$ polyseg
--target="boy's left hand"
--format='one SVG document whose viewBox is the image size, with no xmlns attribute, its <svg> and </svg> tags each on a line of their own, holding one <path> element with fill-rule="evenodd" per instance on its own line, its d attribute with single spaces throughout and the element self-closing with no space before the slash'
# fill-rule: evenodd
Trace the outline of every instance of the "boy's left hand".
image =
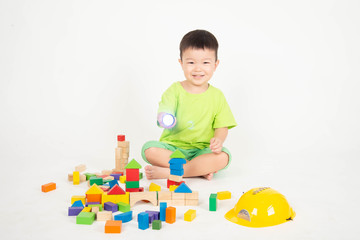
<svg viewBox="0 0 360 240">
<path fill-rule="evenodd" d="M 220 139 L 215 137 L 210 140 L 210 149 L 211 149 L 213 153 L 220 153 L 222 150 L 223 145 L 223 141 Z"/>
</svg>

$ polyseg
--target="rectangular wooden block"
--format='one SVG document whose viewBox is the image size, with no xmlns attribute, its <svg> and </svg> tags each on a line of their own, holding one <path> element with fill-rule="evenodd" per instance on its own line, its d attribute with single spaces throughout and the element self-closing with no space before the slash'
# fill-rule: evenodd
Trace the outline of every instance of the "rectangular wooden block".
<svg viewBox="0 0 360 240">
<path fill-rule="evenodd" d="M 80 164 L 82 165 L 79 165 L 75 167 L 75 171 L 82 172 L 86 170 L 86 165 L 84 164 Z"/>
<path fill-rule="evenodd" d="M 105 226 L 105 233 L 121 233 L 121 229 L 122 221 L 108 220 L 107 219 Z"/>
<path fill-rule="evenodd" d="M 112 220 L 112 212 L 110 211 L 99 211 L 101 212 L 97 212 L 96 216 L 96 220 L 99 221 L 103 221 Z"/>
<path fill-rule="evenodd" d="M 175 206 L 185 206 L 185 199 L 173 199 L 172 201 L 172 205 Z"/>
<path fill-rule="evenodd" d="M 73 174 L 73 185 L 78 185 L 80 182 L 80 173 L 78 171 L 74 171 Z"/>
<path fill-rule="evenodd" d="M 118 141 L 118 148 L 129 148 L 129 143 L 130 145 L 129 141 Z"/>
<path fill-rule="evenodd" d="M 56 189 L 56 183 L 50 182 L 52 183 L 49 183 L 42 185 L 42 192 L 48 192 Z"/>
<path fill-rule="evenodd" d="M 194 191 L 191 193 L 185 193 L 185 199 L 199 199 L 198 192 L 199 191 Z"/>
<path fill-rule="evenodd" d="M 172 207 L 167 207 L 166 210 L 166 223 L 173 224 L 176 220 L 176 208 Z"/>
<path fill-rule="evenodd" d="M 194 199 L 195 200 L 190 199 L 186 199 L 185 202 L 185 206 L 198 206 L 199 202 L 199 201 L 197 198 L 196 200 Z"/>
<path fill-rule="evenodd" d="M 86 196 L 80 195 L 75 195 L 71 197 L 71 204 L 72 204 L 76 201 L 81 200 L 84 206 L 86 202 L 85 198 L 86 200 Z"/>
<path fill-rule="evenodd" d="M 172 192 L 168 191 L 170 192 L 163 191 L 159 191 L 161 192 L 158 192 L 158 197 L 159 201 L 162 200 L 171 200 L 172 198 Z"/>
<path fill-rule="evenodd" d="M 190 222 L 194 220 L 196 216 L 196 210 L 189 209 L 184 215 L 184 220 Z"/>
<path fill-rule="evenodd" d="M 229 191 L 220 191 L 222 192 L 217 192 L 217 198 L 220 200 L 231 199 L 231 192 Z"/>
<path fill-rule="evenodd" d="M 171 192 L 172 194 L 172 200 L 185 200 L 185 193 L 179 193 Z"/>
<path fill-rule="evenodd" d="M 101 174 L 102 173 L 104 175 L 108 175 L 112 174 L 113 171 L 111 170 L 102 170 Z"/>
<path fill-rule="evenodd" d="M 169 180 L 176 182 L 181 182 L 182 180 L 182 176 L 173 175 L 169 175 Z"/>
</svg>

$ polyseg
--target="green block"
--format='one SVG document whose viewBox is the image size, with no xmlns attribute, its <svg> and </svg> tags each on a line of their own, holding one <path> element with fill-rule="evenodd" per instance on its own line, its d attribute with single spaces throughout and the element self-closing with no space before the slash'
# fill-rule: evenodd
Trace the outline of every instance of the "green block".
<svg viewBox="0 0 360 240">
<path fill-rule="evenodd" d="M 85 173 L 84 175 L 86 176 L 86 180 L 89 180 L 90 178 L 95 176 L 96 178 L 96 175 L 91 173 Z"/>
<path fill-rule="evenodd" d="M 130 210 L 130 205 L 126 203 L 120 202 L 118 204 L 117 202 L 118 208 L 118 210 L 122 212 L 129 212 Z"/>
<path fill-rule="evenodd" d="M 104 185 L 105 184 L 113 180 L 108 179 L 107 180 L 103 180 Z"/>
<path fill-rule="evenodd" d="M 170 158 L 185 158 L 185 155 L 178 149 L 174 151 L 170 156 Z"/>
<path fill-rule="evenodd" d="M 134 159 L 132 159 L 125 167 L 125 169 L 140 169 L 143 167 Z"/>
<path fill-rule="evenodd" d="M 87 206 L 90 207 L 99 207 L 99 211 L 102 211 L 103 209 L 102 204 L 91 204 Z"/>
<path fill-rule="evenodd" d="M 76 224 L 81 224 L 90 225 L 94 222 L 96 214 L 93 212 L 81 212 L 77 215 L 76 220 Z"/>
<path fill-rule="evenodd" d="M 209 211 L 216 211 L 217 209 L 217 194 L 211 194 L 209 198 Z"/>
<path fill-rule="evenodd" d="M 140 184 L 139 186 L 139 181 L 126 181 L 126 188 L 139 188 Z"/>
<path fill-rule="evenodd" d="M 154 220 L 152 223 L 152 229 L 155 230 L 160 230 L 162 226 L 162 224 L 161 220 Z"/>
<path fill-rule="evenodd" d="M 143 173 L 141 172 L 139 172 L 139 178 L 140 180 L 143 179 Z"/>
<path fill-rule="evenodd" d="M 90 180 L 90 185 L 91 187 L 94 183 L 98 185 L 99 187 L 99 185 L 103 185 L 104 184 L 103 179 L 103 178 L 91 176 L 89 182 Z"/>
</svg>

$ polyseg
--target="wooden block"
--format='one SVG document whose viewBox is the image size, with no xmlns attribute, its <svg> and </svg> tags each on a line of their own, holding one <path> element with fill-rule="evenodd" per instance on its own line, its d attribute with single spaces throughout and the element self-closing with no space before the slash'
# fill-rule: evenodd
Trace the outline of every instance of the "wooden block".
<svg viewBox="0 0 360 240">
<path fill-rule="evenodd" d="M 176 208 L 172 207 L 167 207 L 166 210 L 166 223 L 173 224 L 176 220 Z"/>
<path fill-rule="evenodd" d="M 210 194 L 209 201 L 209 211 L 216 211 L 217 209 L 217 194 Z"/>
<path fill-rule="evenodd" d="M 101 174 L 102 173 L 104 175 L 108 175 L 112 174 L 113 171 L 111 170 L 102 170 Z"/>
<path fill-rule="evenodd" d="M 183 181 L 182 180 L 182 176 L 172 175 L 170 175 L 168 179 L 172 181 L 179 182 Z"/>
<path fill-rule="evenodd" d="M 158 185 L 154 183 L 151 183 L 149 187 L 149 191 L 159 191 L 160 193 L 161 189 L 161 186 Z"/>
<path fill-rule="evenodd" d="M 174 192 L 172 191 L 176 191 L 174 190 L 179 186 L 174 185 L 170 185 L 169 187 L 169 191 Z"/>
<path fill-rule="evenodd" d="M 108 181 L 114 180 L 114 177 L 112 176 L 108 176 L 106 177 L 103 178 L 104 182 L 106 180 L 110 180 Z"/>
<path fill-rule="evenodd" d="M 86 165 L 84 164 L 80 164 L 82 165 L 79 165 L 75 167 L 75 171 L 82 172 L 86 170 Z"/>
<path fill-rule="evenodd" d="M 178 193 L 172 192 L 172 200 L 185 200 L 185 193 Z"/>
<path fill-rule="evenodd" d="M 73 174 L 73 185 L 78 185 L 80 182 L 80 175 L 78 171 L 74 171 Z"/>
<path fill-rule="evenodd" d="M 171 200 L 172 198 L 172 192 L 168 191 L 170 192 L 163 191 L 159 191 L 161 192 L 158 192 L 158 198 L 159 202 L 161 200 Z"/>
<path fill-rule="evenodd" d="M 130 145 L 129 141 L 118 141 L 118 148 L 129 148 L 129 143 Z"/>
<path fill-rule="evenodd" d="M 184 220 L 190 222 L 194 220 L 196 216 L 196 210 L 189 209 L 184 215 Z"/>
<path fill-rule="evenodd" d="M 160 201 L 159 199 L 159 203 L 162 202 L 167 203 L 168 206 L 172 205 L 173 201 L 172 203 L 173 200 L 162 200 Z"/>
<path fill-rule="evenodd" d="M 121 233 L 121 229 L 122 221 L 107 220 L 105 226 L 105 233 Z"/>
<path fill-rule="evenodd" d="M 73 175 L 74 174 L 70 173 L 68 175 L 68 181 L 71 181 L 72 183 L 73 179 Z"/>
<path fill-rule="evenodd" d="M 231 199 L 231 192 L 229 191 L 220 191 L 222 192 L 217 192 L 217 199 L 221 200 L 230 199 Z"/>
<path fill-rule="evenodd" d="M 129 157 L 129 153 L 123 152 L 122 151 L 121 159 L 128 159 Z"/>
<path fill-rule="evenodd" d="M 119 195 L 109 195 L 106 193 L 105 192 L 102 196 L 102 201 L 103 203 L 107 202 L 111 202 L 116 204 L 117 203 L 121 202 L 129 204 L 129 192 L 127 192 L 127 193 Z"/>
<path fill-rule="evenodd" d="M 72 204 L 76 201 L 81 200 L 84 206 L 86 202 L 85 198 L 86 200 L 86 196 L 80 195 L 75 195 L 71 197 L 71 204 Z"/>
<path fill-rule="evenodd" d="M 85 182 L 86 182 L 86 175 L 82 174 L 80 174 L 80 183 Z"/>
<path fill-rule="evenodd" d="M 130 206 L 133 207 L 137 202 L 141 200 L 145 200 L 149 201 L 155 206 L 159 205 L 158 204 L 158 201 L 157 192 L 131 192 L 130 195 Z"/>
<path fill-rule="evenodd" d="M 120 182 L 124 184 L 126 181 L 126 176 L 120 176 Z"/>
<path fill-rule="evenodd" d="M 185 199 L 185 206 L 198 206 L 199 202 L 199 200 L 198 199 L 194 200 L 196 199 Z"/>
<path fill-rule="evenodd" d="M 199 199 L 198 192 L 199 191 L 194 191 L 191 193 L 185 193 L 185 199 Z"/>
<path fill-rule="evenodd" d="M 91 207 L 84 207 L 82 211 L 83 212 L 91 212 Z"/>
<path fill-rule="evenodd" d="M 175 206 L 185 206 L 185 199 L 173 199 L 172 201 L 172 205 Z"/>
<path fill-rule="evenodd" d="M 91 207 L 91 212 L 98 213 L 99 211 L 99 207 L 97 206 L 93 206 L 95 207 Z"/>
<path fill-rule="evenodd" d="M 112 212 L 110 211 L 99 211 L 101 212 L 97 212 L 96 216 L 96 220 L 99 221 L 103 221 L 112 220 Z"/>
<path fill-rule="evenodd" d="M 42 185 L 42 192 L 48 192 L 56 189 L 56 183 L 50 182 L 52 183 L 49 183 Z"/>
</svg>

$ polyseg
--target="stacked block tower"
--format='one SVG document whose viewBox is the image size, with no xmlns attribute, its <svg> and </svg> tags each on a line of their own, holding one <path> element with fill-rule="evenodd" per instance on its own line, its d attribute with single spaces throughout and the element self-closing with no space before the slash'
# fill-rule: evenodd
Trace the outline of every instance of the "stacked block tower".
<svg viewBox="0 0 360 240">
<path fill-rule="evenodd" d="M 125 166 L 126 174 L 126 183 L 125 181 L 126 188 L 126 192 L 143 192 L 143 188 L 140 188 L 140 183 L 139 185 L 140 179 L 140 174 L 139 170 L 141 167 L 141 165 L 134 159 L 133 159 Z"/>
<path fill-rule="evenodd" d="M 129 153 L 129 141 L 125 141 L 125 135 L 118 135 L 117 137 L 118 145 L 117 143 L 117 148 L 115 148 L 115 169 L 113 169 L 113 172 L 124 172 L 125 167 L 128 163 Z"/>
<path fill-rule="evenodd" d="M 185 156 L 184 155 L 180 150 L 176 150 L 170 155 L 170 159 L 171 158 L 169 162 L 170 166 L 170 175 L 168 180 L 167 181 L 167 185 L 168 189 L 171 185 L 175 185 L 178 186 L 182 183 L 184 182 L 182 178 L 182 177 L 184 173 L 183 164 L 186 164 Z"/>
</svg>

